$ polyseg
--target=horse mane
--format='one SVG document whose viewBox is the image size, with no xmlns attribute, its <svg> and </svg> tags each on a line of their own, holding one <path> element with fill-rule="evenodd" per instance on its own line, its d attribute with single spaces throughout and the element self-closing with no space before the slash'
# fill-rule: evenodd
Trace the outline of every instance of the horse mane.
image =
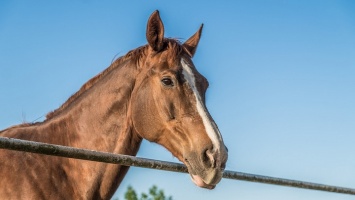
<svg viewBox="0 0 355 200">
<path fill-rule="evenodd" d="M 149 45 L 145 45 L 140 47 L 139 47 L 130 51 L 125 55 L 116 59 L 110 66 L 100 73 L 92 78 L 88 81 L 75 93 L 69 97 L 67 101 L 54 111 L 50 112 L 46 115 L 46 121 L 56 116 L 63 110 L 66 108 L 85 92 L 95 85 L 98 81 L 113 70 L 119 67 L 123 63 L 129 60 L 135 64 L 139 66 L 142 62 L 142 61 L 146 56 Z M 165 48 L 161 51 L 169 50 L 168 57 L 175 59 L 180 55 L 182 51 L 186 51 L 182 46 L 179 40 L 170 38 L 165 38 Z"/>
</svg>

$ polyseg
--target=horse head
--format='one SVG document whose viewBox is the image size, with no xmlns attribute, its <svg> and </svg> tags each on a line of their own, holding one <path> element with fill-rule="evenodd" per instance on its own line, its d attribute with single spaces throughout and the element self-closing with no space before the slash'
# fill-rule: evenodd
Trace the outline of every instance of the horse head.
<svg viewBox="0 0 355 200">
<path fill-rule="evenodd" d="M 203 26 L 182 45 L 175 39 L 164 38 L 164 27 L 157 10 L 150 17 L 148 21 L 146 35 L 148 45 L 143 54 L 146 55 L 137 61 L 137 67 L 141 69 L 136 79 L 135 85 L 132 92 L 130 108 L 132 124 L 136 133 L 143 138 L 162 145 L 187 166 L 193 182 L 198 186 L 211 189 L 221 180 L 227 158 L 227 150 L 217 126 L 209 113 L 205 104 L 205 94 L 208 87 L 208 80 L 198 72 L 191 60 L 196 50 L 200 39 Z"/>
</svg>

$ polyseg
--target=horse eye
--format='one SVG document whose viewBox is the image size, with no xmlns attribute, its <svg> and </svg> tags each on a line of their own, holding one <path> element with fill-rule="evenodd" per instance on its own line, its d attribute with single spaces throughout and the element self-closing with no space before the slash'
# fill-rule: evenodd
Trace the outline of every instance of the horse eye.
<svg viewBox="0 0 355 200">
<path fill-rule="evenodd" d="M 160 81 L 164 84 L 162 85 L 169 86 L 174 86 L 174 85 L 173 81 L 169 78 L 164 78 Z"/>
</svg>

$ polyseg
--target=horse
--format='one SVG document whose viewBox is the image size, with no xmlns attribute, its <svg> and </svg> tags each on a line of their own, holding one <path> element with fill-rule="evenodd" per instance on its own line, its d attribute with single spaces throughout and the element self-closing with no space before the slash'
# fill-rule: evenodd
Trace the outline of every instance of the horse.
<svg viewBox="0 0 355 200">
<path fill-rule="evenodd" d="M 164 26 L 157 9 L 149 18 L 146 29 L 146 37 L 148 44 L 132 50 L 125 55 L 115 60 L 110 66 L 87 82 L 63 104 L 58 108 L 47 115 L 45 120 L 40 122 L 16 125 L 1 131 L 0 136 L 101 151 L 135 156 L 143 139 L 162 145 L 183 163 L 187 166 L 192 181 L 198 186 L 203 188 L 212 189 L 220 182 L 226 164 L 228 153 L 219 130 L 216 124 L 209 113 L 205 104 L 205 95 L 208 85 L 207 79 L 198 72 L 192 61 L 201 36 L 203 23 L 196 33 L 183 43 L 175 39 L 164 37 Z M 21 152 L 0 149 L 0 198 L 5 199 L 110 199 L 119 186 L 129 168 L 125 166 L 87 161 Z"/>
</svg>

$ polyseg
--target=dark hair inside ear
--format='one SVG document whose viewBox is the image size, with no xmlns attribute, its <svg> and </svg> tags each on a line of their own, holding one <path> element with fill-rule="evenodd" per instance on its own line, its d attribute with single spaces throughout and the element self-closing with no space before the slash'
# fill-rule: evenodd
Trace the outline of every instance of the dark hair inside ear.
<svg viewBox="0 0 355 200">
<path fill-rule="evenodd" d="M 148 21 L 147 25 L 146 36 L 149 46 L 152 47 L 153 50 L 158 52 L 164 49 L 164 26 L 161 20 L 158 9 L 157 11 L 153 12 Z"/>
</svg>

